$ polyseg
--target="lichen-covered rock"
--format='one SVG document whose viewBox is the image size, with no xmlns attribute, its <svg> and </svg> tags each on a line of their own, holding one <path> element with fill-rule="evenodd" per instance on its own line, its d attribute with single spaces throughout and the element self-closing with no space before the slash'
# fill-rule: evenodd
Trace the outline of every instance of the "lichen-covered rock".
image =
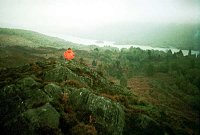
<svg viewBox="0 0 200 135">
<path fill-rule="evenodd" d="M 22 114 L 22 118 L 23 117 L 30 122 L 29 124 L 31 125 L 34 130 L 38 130 L 36 129 L 44 127 L 45 129 L 46 127 L 54 129 L 59 127 L 59 120 L 60 114 L 48 103 L 44 105 L 44 106 L 36 108 L 37 109 L 29 109 Z"/>
<path fill-rule="evenodd" d="M 39 89 L 30 91 L 29 92 L 30 97 L 25 99 L 24 98 L 23 104 L 24 104 L 26 108 L 34 108 L 39 107 L 45 104 L 50 101 L 48 97 L 41 89 Z"/>
<path fill-rule="evenodd" d="M 10 84 L 12 85 L 8 85 L 3 88 L 0 93 L 1 95 L 0 96 L 8 96 L 11 95 L 9 96 L 16 94 L 19 90 L 19 88 L 18 90 L 14 84 Z"/>
<path fill-rule="evenodd" d="M 35 88 L 40 85 L 39 84 L 39 83 L 34 80 L 34 79 L 30 77 L 27 77 L 22 79 L 17 82 L 17 85 L 19 88 L 24 90 L 28 88 Z"/>
<path fill-rule="evenodd" d="M 84 78 L 83 76 L 79 76 L 70 70 L 69 68 L 61 66 L 59 66 L 55 68 L 46 72 L 45 75 L 44 79 L 47 81 L 51 81 L 60 82 L 67 80 L 75 80 L 80 81 L 78 82 L 84 85 L 90 85 L 88 86 L 92 85 L 92 81 L 90 79 L 88 82 L 88 78 Z"/>
<path fill-rule="evenodd" d="M 131 135 L 151 134 L 160 135 L 167 133 L 168 134 L 183 134 L 185 131 L 181 129 L 174 130 L 172 125 L 167 126 L 159 117 L 160 116 L 158 111 L 148 111 L 145 104 L 138 104 L 139 100 L 133 97 L 133 95 L 131 91 L 123 87 L 110 82 L 100 74 L 86 66 L 81 65 L 77 63 L 72 63 L 68 64 L 49 61 L 24 66 L 23 68 L 19 67 L 11 70 L 7 75 L 5 70 L 0 80 L 0 100 L 0 114 L 1 118 L 0 123 L 1 133 L 6 134 L 83 134 L 118 135 L 122 134 Z M 117 101 L 123 104 L 123 109 Z M 139 110 L 136 105 L 137 105 L 143 108 Z M 166 118 L 163 120 L 171 120 Z M 101 96 L 94 95 L 96 94 L 101 95 Z M 163 115 L 164 118 L 167 115 Z"/>
<path fill-rule="evenodd" d="M 60 97 L 62 93 L 62 91 L 61 87 L 53 83 L 49 83 L 51 84 L 46 85 L 44 88 L 45 93 L 48 95 L 51 100 L 56 99 L 57 101 Z"/>
<path fill-rule="evenodd" d="M 33 78 L 29 77 L 27 77 L 17 81 L 18 82 L 14 85 L 15 84 L 9 85 L 4 87 L 2 92 L 4 95 L 4 96 L 9 98 L 16 97 L 21 101 L 20 105 L 17 106 L 23 106 L 27 108 L 31 108 L 36 107 L 43 105 L 48 102 L 48 98 L 46 94 L 40 89 L 39 90 L 40 83 L 36 82 Z"/>
<path fill-rule="evenodd" d="M 85 76 L 84 77 L 80 76 L 79 78 L 80 79 L 78 80 L 84 84 L 86 84 L 90 87 L 94 86 L 93 85 L 93 79 L 90 78 Z"/>
<path fill-rule="evenodd" d="M 125 117 L 124 116 L 124 112 L 120 105 L 104 97 L 98 96 L 90 92 L 89 90 L 85 89 L 79 89 L 81 90 L 72 91 L 69 98 L 75 109 L 84 111 L 89 112 L 91 112 L 92 117 L 96 118 L 95 119 L 95 124 L 100 126 L 104 128 L 105 129 L 104 133 L 107 134 L 119 135 L 122 134 L 124 125 L 124 121 Z M 97 129 L 98 131 L 98 126 Z"/>
<path fill-rule="evenodd" d="M 71 71 L 66 67 L 65 67 L 59 66 L 61 67 L 57 67 L 46 72 L 44 78 L 46 81 L 55 81 L 60 82 L 66 80 L 68 78 Z"/>
</svg>

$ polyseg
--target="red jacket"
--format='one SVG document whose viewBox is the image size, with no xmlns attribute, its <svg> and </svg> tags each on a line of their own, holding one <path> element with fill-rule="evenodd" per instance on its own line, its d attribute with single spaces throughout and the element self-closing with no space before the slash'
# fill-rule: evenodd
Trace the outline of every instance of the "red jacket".
<svg viewBox="0 0 200 135">
<path fill-rule="evenodd" d="M 75 55 L 73 51 L 72 50 L 68 50 L 64 52 L 64 56 L 66 60 L 69 60 L 73 59 Z"/>
</svg>

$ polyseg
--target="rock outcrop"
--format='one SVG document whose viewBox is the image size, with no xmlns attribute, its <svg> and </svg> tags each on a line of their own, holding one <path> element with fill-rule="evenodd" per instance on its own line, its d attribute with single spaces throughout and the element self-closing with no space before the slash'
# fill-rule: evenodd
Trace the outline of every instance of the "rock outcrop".
<svg viewBox="0 0 200 135">
<path fill-rule="evenodd" d="M 90 91 L 87 89 L 79 89 L 81 90 L 72 91 L 72 92 L 69 98 L 70 101 L 73 105 L 76 110 L 79 110 L 85 112 L 90 112 L 91 118 L 92 116 L 95 120 L 95 124 L 98 125 L 104 129 L 106 129 L 106 131 L 104 131 L 104 134 L 108 134 L 119 135 L 123 133 L 123 130 L 125 119 L 124 111 L 120 105 L 104 97 L 98 96 L 94 94 Z"/>
<path fill-rule="evenodd" d="M 29 122 L 30 125 L 29 125 L 31 129 L 34 129 L 32 130 L 36 132 L 34 133 L 38 133 L 40 132 L 46 128 L 50 129 L 48 130 L 50 131 L 46 132 L 51 134 L 51 130 L 58 130 L 59 126 L 59 124 L 60 114 L 56 111 L 54 107 L 48 103 L 40 107 L 26 110 L 26 111 L 21 114 L 22 115 L 21 117 L 25 119 Z"/>
<path fill-rule="evenodd" d="M 127 113 L 127 108 L 129 111 L 131 105 L 136 104 L 134 97 L 128 89 L 111 83 L 101 75 L 86 66 L 76 63 L 65 64 L 58 61 L 49 60 L 44 62 L 39 62 L 11 69 L 2 70 L 3 76 L 7 81 L 1 81 L 0 98 L 1 99 L 0 106 L 0 117 L 1 115 L 0 127 L 3 134 L 56 134 L 73 134 L 94 135 L 98 134 L 114 135 L 131 134 L 127 132 L 135 129 L 134 133 L 143 133 L 164 134 L 157 122 L 146 115 L 135 115 L 131 118 Z M 152 128 L 159 129 L 159 131 L 152 132 Z M 133 126 L 126 125 L 131 123 Z M 11 80 L 11 76 L 14 76 Z"/>
</svg>

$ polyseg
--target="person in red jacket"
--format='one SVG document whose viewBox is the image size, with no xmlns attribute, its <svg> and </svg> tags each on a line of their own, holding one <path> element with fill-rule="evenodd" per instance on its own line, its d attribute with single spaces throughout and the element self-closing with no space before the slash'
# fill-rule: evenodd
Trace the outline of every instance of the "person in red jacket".
<svg viewBox="0 0 200 135">
<path fill-rule="evenodd" d="M 75 54 L 70 47 L 69 49 L 68 47 L 68 50 L 64 52 L 64 56 L 67 61 L 69 61 L 73 59 L 74 59 L 75 55 Z"/>
</svg>

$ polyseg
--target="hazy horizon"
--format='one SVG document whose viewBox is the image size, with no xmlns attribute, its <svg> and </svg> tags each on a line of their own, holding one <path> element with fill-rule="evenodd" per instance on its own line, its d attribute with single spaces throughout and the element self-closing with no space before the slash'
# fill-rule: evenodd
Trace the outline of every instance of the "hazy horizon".
<svg viewBox="0 0 200 135">
<path fill-rule="evenodd" d="M 122 1 L 118 0 L 83 0 L 85 1 L 77 0 L 36 0 L 0 0 L 0 27 L 11 27 L 34 30 L 36 31 L 53 32 L 78 31 L 89 31 L 105 25 L 119 24 L 134 23 L 160 23 L 158 24 L 176 23 L 180 24 L 185 23 L 200 23 L 200 0 L 161 0 L 149 0 L 148 2 L 144 0 L 126 0 Z"/>
</svg>

